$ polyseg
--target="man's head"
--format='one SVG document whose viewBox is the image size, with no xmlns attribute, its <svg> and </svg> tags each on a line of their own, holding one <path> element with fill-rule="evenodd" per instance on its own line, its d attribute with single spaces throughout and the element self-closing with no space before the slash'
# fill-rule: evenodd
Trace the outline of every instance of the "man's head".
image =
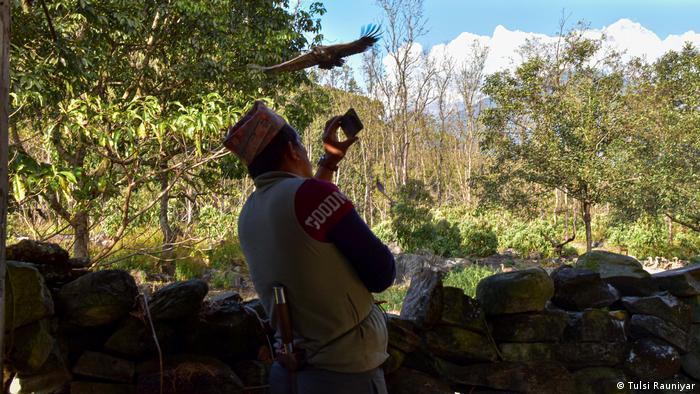
<svg viewBox="0 0 700 394">
<path fill-rule="evenodd" d="M 243 161 L 247 166 L 250 176 L 254 178 L 266 172 L 273 171 L 286 171 L 305 177 L 312 177 L 312 167 L 306 150 L 301 142 L 297 133 L 283 118 L 270 109 L 261 101 L 256 101 L 252 108 L 233 126 L 229 128 L 228 134 L 224 141 L 224 145 Z"/>
</svg>

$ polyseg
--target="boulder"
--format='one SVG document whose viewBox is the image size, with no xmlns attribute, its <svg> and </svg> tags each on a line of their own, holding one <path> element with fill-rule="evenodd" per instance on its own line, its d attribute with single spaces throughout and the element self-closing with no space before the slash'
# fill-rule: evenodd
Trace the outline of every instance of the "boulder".
<svg viewBox="0 0 700 394">
<path fill-rule="evenodd" d="M 437 360 L 436 367 L 441 376 L 445 379 L 455 384 L 484 387 L 493 389 L 529 393 L 570 393 L 574 388 L 574 379 L 567 369 L 555 362 L 532 362 L 524 363 L 500 362 L 459 366 L 443 360 Z"/>
<path fill-rule="evenodd" d="M 476 290 L 476 297 L 487 315 L 540 311 L 544 309 L 546 302 L 554 295 L 554 285 L 548 274 L 542 268 L 532 268 L 521 270 L 496 274 L 485 278 L 480 281 Z"/>
<path fill-rule="evenodd" d="M 695 295 L 697 296 L 693 296 L 681 298 L 679 299 L 689 307 L 691 312 L 690 314 L 692 323 L 700 323 L 700 295 Z"/>
<path fill-rule="evenodd" d="M 162 394 L 188 394 L 193 393 L 224 394 L 242 392 L 243 383 L 230 367 L 217 359 L 209 357 L 183 354 L 166 359 L 163 372 L 164 387 Z M 136 393 L 142 394 L 160 393 L 160 373 L 158 360 L 152 360 L 138 366 Z"/>
<path fill-rule="evenodd" d="M 494 361 L 498 358 L 495 346 L 488 337 L 482 334 L 458 327 L 450 326 L 438 326 L 426 333 L 426 344 L 431 353 L 450 361 L 458 362 L 481 361 Z"/>
<path fill-rule="evenodd" d="M 407 368 L 401 368 L 386 377 L 387 392 L 394 394 L 453 394 L 455 391 L 451 389 L 450 385 L 425 373 Z"/>
<path fill-rule="evenodd" d="M 135 281 L 128 273 L 122 270 L 102 270 L 85 275 L 63 286 L 58 293 L 57 298 L 59 310 L 67 323 L 80 327 L 92 327 L 110 324 L 124 318 L 130 311 L 136 302 L 138 291 Z"/>
<path fill-rule="evenodd" d="M 71 266 L 68 252 L 62 248 L 58 244 L 25 239 L 16 244 L 8 246 L 6 250 L 6 259 L 45 265 L 63 266 L 67 268 Z"/>
<path fill-rule="evenodd" d="M 54 304 L 49 290 L 46 286 L 43 278 L 39 272 L 33 265 L 26 263 L 7 260 L 7 266 L 5 308 L 6 330 L 14 329 L 21 326 L 37 321 L 45 317 L 53 315 L 54 311 Z"/>
<path fill-rule="evenodd" d="M 566 341 L 571 342 L 622 342 L 626 341 L 625 326 L 624 320 L 619 320 L 606 311 L 598 309 L 589 309 L 583 312 L 569 313 L 569 318 L 566 329 L 563 336 Z"/>
<path fill-rule="evenodd" d="M 54 346 L 50 355 L 44 364 L 36 371 L 29 374 L 20 372 L 15 375 L 10 385 L 10 393 L 15 394 L 44 393 L 51 393 L 59 391 L 68 382 L 73 378 L 66 366 L 65 361 L 57 346 Z"/>
<path fill-rule="evenodd" d="M 682 368 L 684 372 L 694 379 L 700 380 L 700 352 L 690 352 L 682 356 L 681 361 Z"/>
<path fill-rule="evenodd" d="M 400 284 L 412 279 L 413 276 L 420 273 L 425 270 L 429 270 L 430 265 L 428 260 L 425 256 L 405 253 L 407 254 L 399 254 L 395 256 L 395 264 L 396 270 L 395 283 Z"/>
<path fill-rule="evenodd" d="M 568 317 L 566 313 L 562 311 L 545 311 L 537 313 L 524 313 L 505 315 L 497 315 L 490 318 L 488 323 L 491 327 L 493 338 L 499 342 L 554 342 L 560 340 L 567 325 Z"/>
<path fill-rule="evenodd" d="M 160 289 L 154 293 L 149 301 L 149 306 L 151 318 L 155 321 L 160 320 L 172 320 L 195 316 L 201 308 L 202 302 L 208 291 L 208 285 L 203 280 L 197 279 L 175 282 Z"/>
<path fill-rule="evenodd" d="M 598 273 L 593 271 L 581 268 L 574 268 L 570 266 L 563 266 L 553 271 L 551 276 L 554 283 L 555 291 L 552 301 L 555 304 L 565 309 L 579 311 L 589 308 L 600 308 L 609 306 L 619 299 L 619 293 L 615 288 L 603 281 Z"/>
<path fill-rule="evenodd" d="M 678 327 L 655 316 L 638 314 L 632 316 L 630 320 L 630 334 L 633 338 L 654 337 L 659 338 L 677 347 L 682 351 L 686 352 L 689 342 L 689 337 L 687 333 Z"/>
<path fill-rule="evenodd" d="M 628 351 L 627 345 L 623 343 L 500 343 L 499 348 L 504 361 L 520 362 L 541 361 L 556 361 L 569 368 L 573 369 L 598 366 L 614 366 L 623 362 Z"/>
<path fill-rule="evenodd" d="M 688 351 L 695 352 L 700 352 L 700 324 L 692 324 L 688 332 L 689 341 L 688 342 Z"/>
<path fill-rule="evenodd" d="M 640 379 L 644 381 L 650 381 L 666 379 L 678 373 L 681 367 L 681 357 L 677 350 L 669 344 L 661 340 L 654 338 L 642 338 L 637 340 L 632 344 L 632 348 L 624 364 L 624 368 L 627 374 L 634 378 Z"/>
<path fill-rule="evenodd" d="M 419 273 L 413 276 L 410 286 L 404 299 L 400 315 L 402 319 L 410 320 L 421 328 L 428 328 L 439 322 L 441 318 L 443 309 L 442 273 L 428 270 Z"/>
<path fill-rule="evenodd" d="M 104 344 L 104 348 L 114 353 L 128 358 L 137 359 L 156 353 L 157 350 L 150 326 L 148 323 L 134 317 L 130 317 L 121 323 L 114 333 L 108 338 Z M 154 325 L 160 348 L 165 353 L 171 353 L 179 345 L 178 341 L 176 328 L 168 324 L 161 324 L 157 322 Z"/>
<path fill-rule="evenodd" d="M 78 375 L 94 378 L 117 382 L 131 383 L 133 379 L 135 371 L 135 366 L 133 362 L 101 353 L 86 351 L 79 358 L 76 364 L 73 368 L 73 372 Z"/>
<path fill-rule="evenodd" d="M 248 311 L 233 298 L 224 302 L 207 303 L 202 309 L 198 318 L 189 320 L 185 329 L 186 335 L 185 339 L 187 346 L 191 353 L 204 354 L 215 356 L 223 360 L 232 361 L 243 359 L 256 359 L 260 347 L 267 344 L 262 328 L 255 315 Z"/>
<path fill-rule="evenodd" d="M 464 294 L 463 290 L 455 287 L 443 286 L 443 307 L 441 324 L 446 325 L 452 325 L 465 328 L 483 333 L 485 333 L 487 329 L 484 313 L 479 304 L 472 298 Z"/>
<path fill-rule="evenodd" d="M 575 371 L 573 374 L 577 389 L 575 392 L 578 394 L 628 394 L 632 392 L 626 385 L 620 390 L 617 385 L 620 382 L 626 382 L 629 380 L 621 370 L 605 367 L 590 367 Z"/>
<path fill-rule="evenodd" d="M 8 342 L 12 347 L 9 353 L 9 358 L 8 363 L 16 370 L 26 373 L 36 372 L 48 359 L 56 342 L 51 333 L 51 325 L 48 320 L 43 319 L 25 326 L 12 332 L 13 337 Z"/>
<path fill-rule="evenodd" d="M 642 314 L 655 316 L 673 324 L 684 330 L 688 330 L 691 323 L 691 312 L 690 307 L 671 294 L 666 293 L 662 293 L 646 297 L 623 297 L 622 302 L 625 308 L 631 312 L 637 314 Z"/>
<path fill-rule="evenodd" d="M 387 324 L 389 339 L 389 345 L 398 349 L 405 353 L 410 353 L 417 349 L 421 346 L 422 339 L 416 332 L 416 326 L 410 321 L 401 319 L 392 314 L 388 316 Z"/>
<path fill-rule="evenodd" d="M 641 263 L 633 257 L 623 255 L 605 251 L 601 251 L 595 250 L 584 254 L 577 259 L 574 267 L 587 269 L 599 273 L 602 279 L 613 286 L 623 295 L 651 295 L 656 289 L 651 279 L 651 275 L 643 269 Z"/>
<path fill-rule="evenodd" d="M 102 383 L 89 381 L 73 381 L 70 385 L 70 393 L 73 394 L 130 394 L 134 392 L 135 388 L 133 385 L 129 384 Z"/>
<path fill-rule="evenodd" d="M 660 289 L 665 290 L 676 296 L 684 297 L 700 295 L 700 265 L 695 264 L 688 266 L 666 271 L 659 272 L 652 275 L 652 280 Z"/>
</svg>

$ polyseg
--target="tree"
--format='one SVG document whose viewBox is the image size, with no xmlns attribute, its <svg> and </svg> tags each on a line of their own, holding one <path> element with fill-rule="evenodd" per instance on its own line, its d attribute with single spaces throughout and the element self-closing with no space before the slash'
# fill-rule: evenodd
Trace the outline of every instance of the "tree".
<svg viewBox="0 0 700 394">
<path fill-rule="evenodd" d="M 307 44 L 304 33 L 318 34 L 320 26 L 313 18 L 324 11 L 320 3 L 312 3 L 307 10 L 299 8 L 290 14 L 288 2 L 163 0 L 145 3 L 136 1 L 65 1 L 51 2 L 45 14 L 41 7 L 14 11 L 16 22 L 12 90 L 15 110 L 12 120 L 14 198 L 19 203 L 47 204 L 74 231 L 74 256 L 88 257 L 89 231 L 105 216 L 101 211 L 108 200 L 118 199 L 123 220 L 115 235 L 123 234 L 136 214 L 143 214 L 146 210 L 130 206 L 134 192 L 149 192 L 154 181 L 160 189 L 146 207 L 159 202 L 165 250 L 174 238 L 168 220 L 169 192 L 178 181 L 211 163 L 224 152 L 220 148 L 221 129 L 241 114 L 245 104 L 255 97 L 268 96 L 303 119 L 303 106 L 294 102 L 288 91 L 307 80 L 302 72 L 275 78 L 252 72 L 246 65 L 272 63 L 295 54 Z"/>
<path fill-rule="evenodd" d="M 592 249 L 592 208 L 622 190 L 634 175 L 619 170 L 625 154 L 634 136 L 634 130 L 629 127 L 633 120 L 625 93 L 625 71 L 615 54 L 603 54 L 600 41 L 585 39 L 580 31 L 572 31 L 554 44 L 532 48 L 526 61 L 511 74 L 507 72 L 497 73 L 487 78 L 484 91 L 493 101 L 493 107 L 485 109 L 483 120 L 486 127 L 482 149 L 492 156 L 488 175 L 483 178 L 490 187 L 483 197 L 493 199 L 504 199 L 515 190 L 536 185 L 547 194 L 557 188 L 580 201 L 586 233 L 587 251 Z"/>
<path fill-rule="evenodd" d="M 700 51 L 688 43 L 680 52 L 670 51 L 650 66 L 640 67 L 640 72 L 635 76 L 636 88 L 633 92 L 635 109 L 639 122 L 637 126 L 639 143 L 637 151 L 626 160 L 628 172 L 641 171 L 642 175 L 631 184 L 631 193 L 616 198 L 616 207 L 634 219 L 644 214 L 661 215 L 696 232 L 700 231 Z"/>
</svg>

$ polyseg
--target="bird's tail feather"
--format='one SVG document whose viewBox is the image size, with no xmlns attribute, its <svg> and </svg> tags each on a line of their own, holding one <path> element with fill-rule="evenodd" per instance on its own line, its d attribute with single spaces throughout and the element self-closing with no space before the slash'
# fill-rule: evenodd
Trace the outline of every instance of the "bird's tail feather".
<svg viewBox="0 0 700 394">
<path fill-rule="evenodd" d="M 382 37 L 381 36 L 382 34 L 381 29 L 381 25 L 370 24 L 363 26 L 361 30 L 361 37 L 367 37 L 372 38 L 377 40 Z"/>
</svg>

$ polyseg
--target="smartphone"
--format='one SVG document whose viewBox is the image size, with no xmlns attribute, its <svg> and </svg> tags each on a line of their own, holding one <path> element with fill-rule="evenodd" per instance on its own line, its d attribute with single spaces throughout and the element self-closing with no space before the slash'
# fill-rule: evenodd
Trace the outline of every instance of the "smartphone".
<svg viewBox="0 0 700 394">
<path fill-rule="evenodd" d="M 364 127 L 359 117 L 353 108 L 350 108 L 342 117 L 340 121 L 340 126 L 343 130 L 347 138 L 352 138 L 356 136 Z"/>
</svg>

